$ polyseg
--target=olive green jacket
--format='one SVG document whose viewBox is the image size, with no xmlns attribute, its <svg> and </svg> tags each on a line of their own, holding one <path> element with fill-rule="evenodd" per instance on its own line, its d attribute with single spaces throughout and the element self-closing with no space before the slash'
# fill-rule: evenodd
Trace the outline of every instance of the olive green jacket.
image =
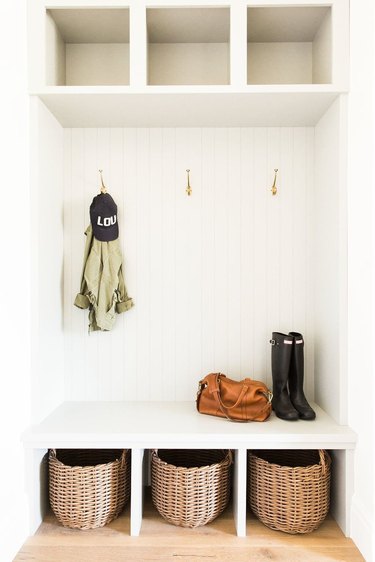
<svg viewBox="0 0 375 562">
<path fill-rule="evenodd" d="M 122 266 L 122 257 L 119 239 L 108 242 L 98 241 L 93 235 L 91 223 L 85 232 L 86 240 L 80 292 L 76 296 L 74 305 L 82 309 L 89 309 L 89 331 L 106 330 L 111 330 L 115 321 L 115 314 L 124 312 L 130 309 L 133 305 L 132 299 L 128 297 L 124 281 Z"/>
</svg>

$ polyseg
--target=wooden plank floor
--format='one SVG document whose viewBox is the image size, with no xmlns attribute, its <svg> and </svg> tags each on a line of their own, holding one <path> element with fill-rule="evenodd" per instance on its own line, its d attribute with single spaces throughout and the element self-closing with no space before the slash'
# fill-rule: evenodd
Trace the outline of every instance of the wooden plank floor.
<svg viewBox="0 0 375 562">
<path fill-rule="evenodd" d="M 270 530 L 249 514 L 248 521 L 248 535 L 245 539 L 236 536 L 231 509 L 229 507 L 220 517 L 210 524 L 196 529 L 186 529 L 170 525 L 160 517 L 148 498 L 145 508 L 145 514 L 140 537 L 129 537 L 129 508 L 116 520 L 109 525 L 100 529 L 85 531 L 67 529 L 59 525 L 52 514 L 48 515 L 36 534 L 28 539 L 14 560 L 14 562 L 144 562 L 271 562 L 363 562 L 364 560 L 352 540 L 346 538 L 332 518 L 328 517 L 317 531 L 306 535 L 292 535 Z"/>
</svg>

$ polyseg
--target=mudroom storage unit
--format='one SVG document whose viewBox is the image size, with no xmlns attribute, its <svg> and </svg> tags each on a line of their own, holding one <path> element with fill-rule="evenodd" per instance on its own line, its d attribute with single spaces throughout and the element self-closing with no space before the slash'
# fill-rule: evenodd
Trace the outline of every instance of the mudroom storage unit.
<svg viewBox="0 0 375 562">
<path fill-rule="evenodd" d="M 25 433 L 31 530 L 38 528 L 46 510 L 45 454 L 49 448 L 130 448 L 132 453 L 130 533 L 141 533 L 143 496 L 147 478 L 147 450 L 155 448 L 226 448 L 235 450 L 233 508 L 238 536 L 246 533 L 246 458 L 249 449 L 329 449 L 333 456 L 332 514 L 345 533 L 350 536 L 349 514 L 353 482 L 353 452 L 356 436 L 347 425 L 346 334 L 346 131 L 348 74 L 348 1 L 288 0 L 187 1 L 91 0 L 37 0 L 29 8 L 32 156 L 33 338 L 32 425 Z M 306 392 L 317 413 L 316 421 L 289 423 L 274 417 L 263 423 L 235 424 L 196 413 L 194 399 L 199 378 L 211 371 L 220 371 L 238 379 L 250 376 L 272 386 L 269 339 L 273 330 L 303 332 L 305 340 Z M 87 312 L 72 307 L 80 280 L 89 206 L 100 187 L 99 168 L 117 205 L 127 288 L 136 306 L 117 318 L 112 332 L 88 334 Z M 186 196 L 187 168 L 193 195 Z M 277 195 L 270 193 L 277 168 Z M 301 28 L 301 36 L 292 35 L 293 26 Z"/>
</svg>

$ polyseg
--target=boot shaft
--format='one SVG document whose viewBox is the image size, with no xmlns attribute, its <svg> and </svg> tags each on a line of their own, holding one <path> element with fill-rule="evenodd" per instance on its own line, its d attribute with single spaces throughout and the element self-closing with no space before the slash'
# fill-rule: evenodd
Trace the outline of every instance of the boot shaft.
<svg viewBox="0 0 375 562">
<path fill-rule="evenodd" d="M 299 417 L 305 420 L 311 420 L 315 419 L 316 415 L 314 411 L 309 404 L 304 394 L 304 340 L 302 334 L 295 332 L 291 332 L 288 334 L 292 336 L 294 341 L 289 373 L 289 380 L 288 384 L 291 402 L 295 408 L 299 413 Z"/>
<path fill-rule="evenodd" d="M 277 385 L 286 386 L 288 382 L 288 378 L 291 358 L 292 358 L 293 344 L 293 337 L 287 334 L 284 334 L 280 332 L 272 332 L 272 338 L 271 342 L 272 346 L 271 355 L 272 376 Z"/>
<path fill-rule="evenodd" d="M 273 388 L 273 393 L 272 406 L 277 416 L 282 419 L 291 421 L 298 419 L 298 413 L 291 403 L 288 391 L 288 380 L 293 344 L 293 337 L 289 335 L 278 332 L 273 332 L 271 341 L 272 347 L 271 356 Z"/>
<path fill-rule="evenodd" d="M 272 346 L 271 355 L 271 361 L 273 384 L 273 392 L 277 394 L 287 388 L 289 372 L 293 347 L 293 337 L 289 335 L 278 332 L 273 332 L 271 342 Z"/>
<path fill-rule="evenodd" d="M 289 332 L 289 334 L 293 339 L 292 353 L 291 358 L 289 376 L 289 389 L 291 394 L 297 394 L 302 392 L 304 381 L 304 340 L 302 334 L 297 332 Z"/>
</svg>

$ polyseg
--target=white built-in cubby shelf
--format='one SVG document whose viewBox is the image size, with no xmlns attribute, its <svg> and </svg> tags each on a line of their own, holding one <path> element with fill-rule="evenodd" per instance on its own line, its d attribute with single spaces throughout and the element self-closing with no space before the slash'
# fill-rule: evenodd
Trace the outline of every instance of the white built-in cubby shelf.
<svg viewBox="0 0 375 562">
<path fill-rule="evenodd" d="M 341 474 L 340 478 L 332 477 L 332 512 L 344 531 L 348 529 L 348 513 L 351 494 L 351 474 L 346 474 L 345 466 L 349 464 L 348 457 L 355 446 L 356 435 L 349 427 L 337 424 L 317 405 L 313 404 L 318 417 L 312 422 L 305 421 L 289 422 L 281 420 L 273 413 L 267 422 L 232 423 L 227 420 L 198 414 L 194 402 L 65 402 L 40 423 L 30 428 L 24 435 L 24 442 L 29 454 L 30 480 L 34 482 L 34 492 L 37 497 L 46 496 L 47 482 L 40 478 L 42 460 L 49 448 L 126 448 L 132 451 L 130 534 L 139 536 L 142 526 L 144 490 L 148 482 L 148 458 L 145 454 L 148 450 L 156 448 L 177 448 L 192 449 L 213 448 L 234 450 L 233 512 L 237 535 L 246 536 L 246 514 L 247 451 L 253 449 L 328 449 L 333 457 L 333 475 Z M 40 516 L 34 514 L 36 525 L 40 520 Z M 42 509 L 42 516 L 48 509 L 46 505 Z"/>
<path fill-rule="evenodd" d="M 36 0 L 30 8 L 30 93 L 39 95 L 61 124 L 66 127 L 145 126 L 300 126 L 315 125 L 336 97 L 347 90 L 348 80 L 348 0 L 333 0 L 328 4 L 318 0 L 292 0 L 286 3 L 280 0 L 254 0 L 190 2 L 179 0 L 169 2 L 128 0 L 125 4 L 119 1 L 72 0 L 68 5 L 62 0 L 51 0 L 47 6 L 43 0 Z"/>
<path fill-rule="evenodd" d="M 247 68 L 248 84 L 332 84 L 332 26 L 331 7 L 325 6 L 274 6 L 270 7 L 247 7 Z"/>
<path fill-rule="evenodd" d="M 129 85 L 129 12 L 128 8 L 96 9 L 68 9 L 59 8 L 46 10 L 46 85 L 53 86 Z"/>
<path fill-rule="evenodd" d="M 31 124 L 31 168 L 33 296 L 32 363 L 32 427 L 23 435 L 28 457 L 28 485 L 32 532 L 39 526 L 46 508 L 45 456 L 48 448 L 132 448 L 131 535 L 141 531 L 143 490 L 147 480 L 149 448 L 230 448 L 235 451 L 233 509 L 238 535 L 246 533 L 246 454 L 252 448 L 325 448 L 333 454 L 332 515 L 347 535 L 350 531 L 354 434 L 347 425 L 347 297 L 346 274 L 347 260 L 346 175 L 349 0 L 204 0 L 127 0 L 35 0 L 29 5 Z M 272 416 L 266 423 L 237 424 L 197 413 L 193 402 L 197 380 L 206 372 L 221 370 L 237 380 L 249 375 L 272 385 L 269 339 L 272 330 L 301 330 L 306 340 L 306 393 L 318 403 L 316 421 L 289 423 Z M 80 278 L 89 204 L 98 191 L 98 169 L 103 168 L 108 188 L 118 205 L 125 250 L 126 280 L 136 306 L 120 318 L 112 332 L 87 335 L 87 314 L 72 307 Z M 186 198 L 186 169 L 191 169 L 192 197 Z M 277 197 L 270 194 L 275 169 L 279 169 Z"/>
<path fill-rule="evenodd" d="M 223 7 L 209 7 L 203 8 L 194 7 L 190 8 L 147 8 L 148 63 L 148 85 L 224 85 L 230 83 L 230 9 Z"/>
</svg>

